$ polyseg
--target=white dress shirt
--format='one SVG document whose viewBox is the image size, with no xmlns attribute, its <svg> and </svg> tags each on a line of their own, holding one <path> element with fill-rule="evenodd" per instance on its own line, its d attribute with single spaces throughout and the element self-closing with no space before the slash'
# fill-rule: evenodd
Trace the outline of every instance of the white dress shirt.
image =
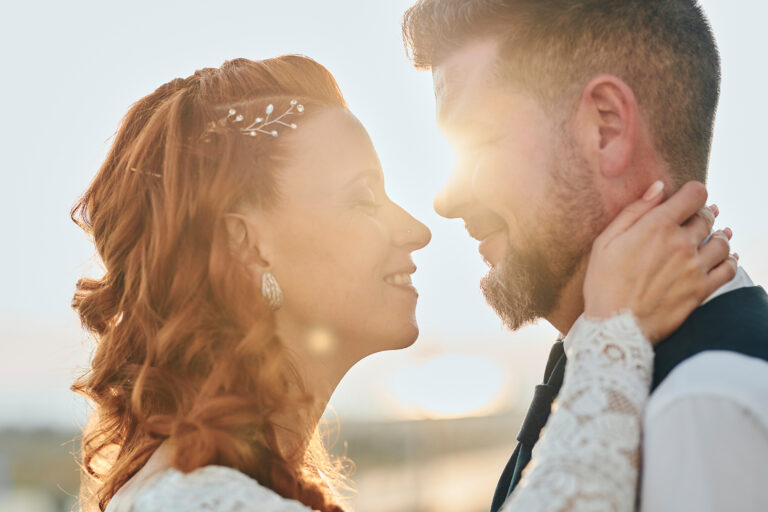
<svg viewBox="0 0 768 512">
<path fill-rule="evenodd" d="M 649 398 L 644 417 L 643 468 L 641 495 L 641 511 L 648 512 L 768 511 L 768 361 L 728 351 L 707 351 L 689 358 L 676 367 Z M 741 267 L 735 278 L 707 299 L 754 284 Z"/>
</svg>

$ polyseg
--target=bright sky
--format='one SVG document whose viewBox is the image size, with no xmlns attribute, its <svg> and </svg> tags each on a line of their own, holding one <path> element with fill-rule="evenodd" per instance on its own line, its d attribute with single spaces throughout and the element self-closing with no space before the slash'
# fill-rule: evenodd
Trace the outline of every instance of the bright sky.
<svg viewBox="0 0 768 512">
<path fill-rule="evenodd" d="M 0 52 L 4 74 L 0 87 L 4 118 L 0 131 L 3 157 L 0 228 L 4 235 L 0 260 L 0 342 L 0 424 L 71 425 L 81 409 L 68 390 L 75 366 L 87 362 L 87 348 L 69 304 L 76 280 L 89 267 L 92 248 L 68 217 L 68 210 L 96 172 L 118 123 L 130 104 L 168 80 L 235 57 L 258 59 L 297 52 L 317 59 L 334 73 L 353 110 L 369 130 L 383 162 L 390 195 L 433 229 L 433 243 L 415 256 L 420 269 L 414 278 L 421 295 L 418 312 L 423 338 L 408 351 L 374 356 L 358 365 L 343 382 L 333 405 L 344 416 L 450 415 L 489 411 L 516 397 L 515 390 L 538 376 L 555 331 L 542 325 L 511 334 L 504 332 L 478 292 L 478 281 L 486 270 L 461 223 L 438 218 L 430 205 L 452 163 L 452 153 L 435 128 L 430 75 L 412 70 L 404 55 L 398 23 L 412 0 L 295 0 L 232 2 L 170 1 L 96 2 L 42 2 L 33 0 L 6 5 L 0 24 Z M 763 207 L 768 189 L 768 170 L 763 157 L 768 113 L 763 49 L 768 48 L 768 35 L 763 25 L 768 15 L 768 4 L 748 0 L 702 1 L 713 25 L 723 58 L 723 84 L 711 162 L 710 197 L 721 206 L 720 227 L 734 227 L 733 247 L 742 255 L 742 263 L 758 284 L 768 284 L 768 218 Z"/>
</svg>

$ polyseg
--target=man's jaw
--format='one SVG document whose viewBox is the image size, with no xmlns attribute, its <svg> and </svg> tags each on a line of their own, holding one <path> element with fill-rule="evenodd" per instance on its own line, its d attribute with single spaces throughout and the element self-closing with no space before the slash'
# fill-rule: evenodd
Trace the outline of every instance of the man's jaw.
<svg viewBox="0 0 768 512">
<path fill-rule="evenodd" d="M 567 333 L 584 308 L 583 299 L 583 286 L 589 254 L 558 272 L 552 270 L 548 258 L 555 254 L 555 249 L 547 250 L 519 250 L 508 243 L 501 258 L 491 269 L 481 282 L 481 288 L 488 303 L 508 328 L 514 331 L 543 318 L 562 333 Z"/>
</svg>

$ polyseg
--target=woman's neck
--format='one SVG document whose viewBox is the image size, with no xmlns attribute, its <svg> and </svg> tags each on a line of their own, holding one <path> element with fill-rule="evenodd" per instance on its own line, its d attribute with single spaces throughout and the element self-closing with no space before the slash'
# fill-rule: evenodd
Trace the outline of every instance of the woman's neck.
<svg viewBox="0 0 768 512">
<path fill-rule="evenodd" d="M 276 423 L 281 427 L 278 431 L 278 441 L 284 453 L 304 453 L 334 391 L 346 373 L 357 361 L 343 357 L 340 348 L 342 344 L 335 340 L 332 334 L 322 329 L 282 325 L 278 324 L 278 335 L 289 353 L 289 357 L 297 372 L 303 386 L 312 399 L 312 405 L 304 411 L 287 411 L 278 417 Z"/>
</svg>

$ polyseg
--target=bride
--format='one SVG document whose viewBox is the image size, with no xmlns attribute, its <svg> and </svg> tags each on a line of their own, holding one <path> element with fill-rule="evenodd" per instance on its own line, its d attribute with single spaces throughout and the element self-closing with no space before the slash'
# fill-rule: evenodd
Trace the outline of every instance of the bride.
<svg viewBox="0 0 768 512">
<path fill-rule="evenodd" d="M 429 243 L 430 231 L 386 196 L 381 166 L 367 132 L 348 109 L 334 79 L 324 67 L 305 57 L 287 56 L 257 62 L 239 59 L 169 82 L 131 106 L 104 163 L 71 215 L 91 237 L 106 270 L 100 279 L 82 278 L 72 304 L 98 343 L 90 369 L 72 387 L 93 402 L 94 411 L 82 437 L 82 509 L 135 512 L 194 510 L 284 512 L 347 510 L 338 487 L 339 473 L 319 441 L 315 428 L 332 393 L 344 374 L 367 354 L 410 346 L 419 335 L 414 316 L 417 294 L 410 277 L 416 269 L 409 255 Z M 569 365 L 559 401 L 547 428 L 568 428 L 582 398 L 611 392 L 621 408 L 599 412 L 589 428 L 602 440 L 597 455 L 591 445 L 564 454 L 544 433 L 525 482 L 508 501 L 506 510 L 525 510 L 539 492 L 573 492 L 571 510 L 579 509 L 577 495 L 585 485 L 626 511 L 632 509 L 637 475 L 640 415 L 647 391 L 653 354 L 650 342 L 671 333 L 697 305 L 677 300 L 686 290 L 714 289 L 731 278 L 727 241 L 721 236 L 693 251 L 677 275 L 654 276 L 652 267 L 676 236 L 705 240 L 712 222 L 694 214 L 703 205 L 685 205 L 693 219 L 677 229 L 657 233 L 671 240 L 640 252 L 633 248 L 654 230 L 654 219 L 644 214 L 662 201 L 659 187 L 629 207 L 608 227 L 593 251 L 585 293 L 587 312 L 595 315 L 569 334 Z M 617 464 L 616 480 L 591 481 L 587 464 L 569 472 L 569 487 L 564 488 L 563 473 L 594 457 Z"/>
</svg>

